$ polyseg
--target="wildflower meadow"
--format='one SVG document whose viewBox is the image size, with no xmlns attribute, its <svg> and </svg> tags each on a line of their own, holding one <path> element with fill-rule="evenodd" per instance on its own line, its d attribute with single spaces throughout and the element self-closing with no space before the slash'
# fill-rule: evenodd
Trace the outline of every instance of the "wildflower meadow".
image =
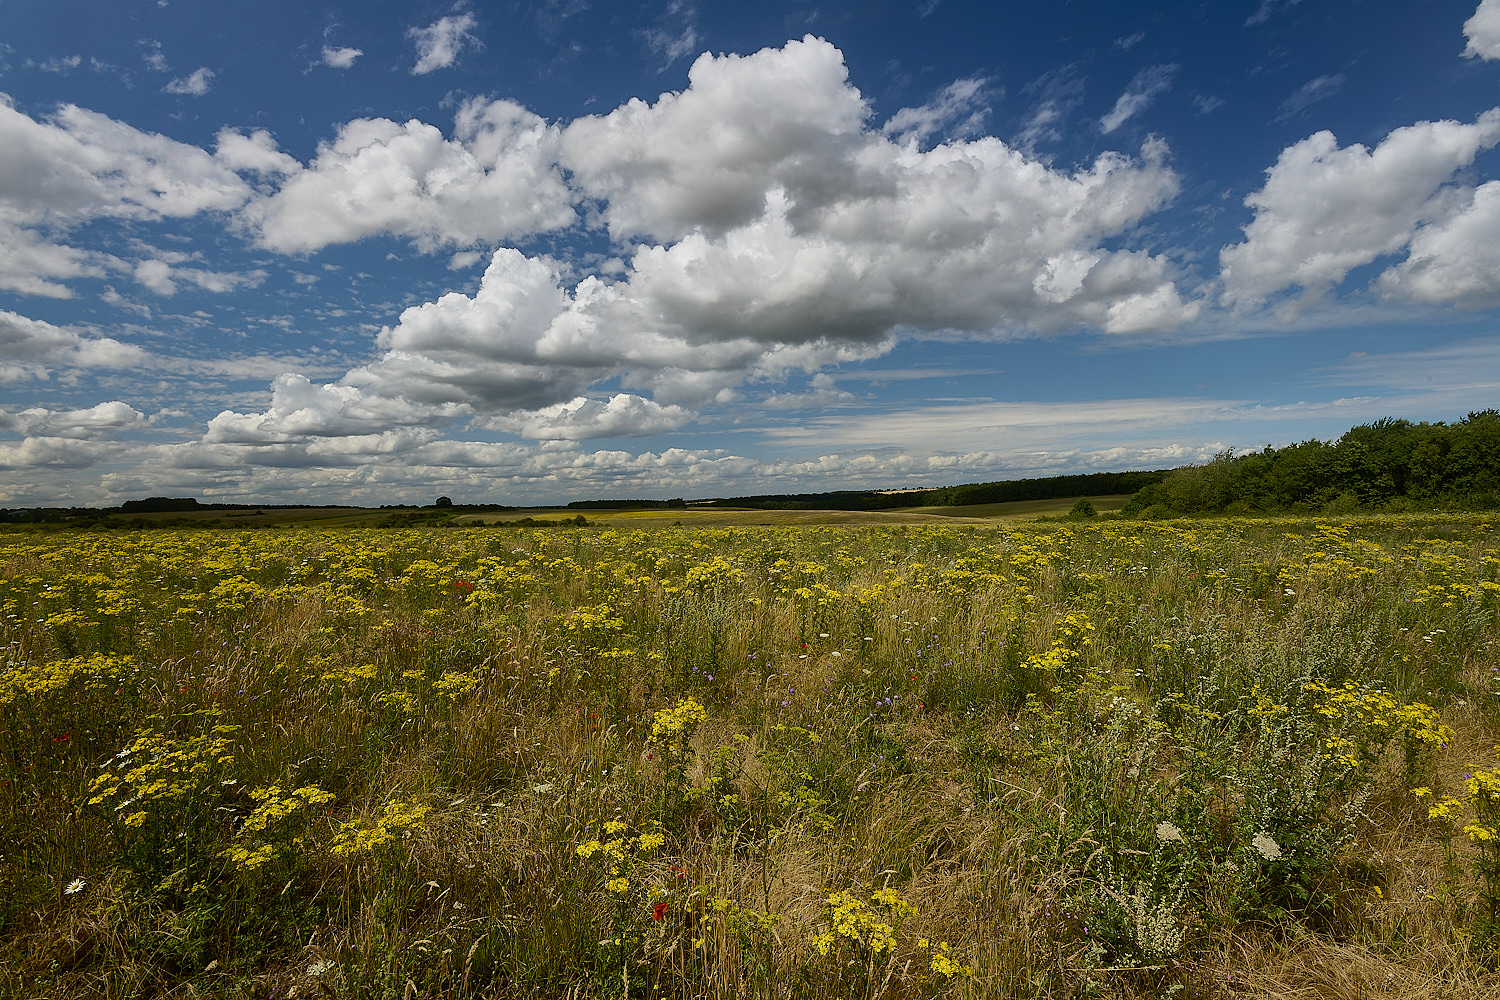
<svg viewBox="0 0 1500 1000">
<path fill-rule="evenodd" d="M 816 998 L 1285 996 L 1482 998 L 1500 993 L 1500 535 L 1486 515 L 1142 522 L 1109 518 L 978 524 L 615 529 L 608 526 L 15 532 L 0 535 L 0 996 L 32 998 Z"/>
</svg>

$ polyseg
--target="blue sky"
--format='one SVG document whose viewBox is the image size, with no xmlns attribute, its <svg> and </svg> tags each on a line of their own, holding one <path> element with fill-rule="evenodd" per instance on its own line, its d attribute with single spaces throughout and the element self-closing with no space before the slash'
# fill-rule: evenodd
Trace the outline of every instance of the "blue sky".
<svg viewBox="0 0 1500 1000">
<path fill-rule="evenodd" d="M 1380 416 L 1450 421 L 1500 402 L 1500 2 L 1252 0 L 1206 4 L 859 2 L 241 3 L 0 1 L 0 505 L 107 504 L 153 494 L 258 502 L 532 502 L 914 486 L 1186 464 L 1222 451 L 1328 437 Z"/>
</svg>

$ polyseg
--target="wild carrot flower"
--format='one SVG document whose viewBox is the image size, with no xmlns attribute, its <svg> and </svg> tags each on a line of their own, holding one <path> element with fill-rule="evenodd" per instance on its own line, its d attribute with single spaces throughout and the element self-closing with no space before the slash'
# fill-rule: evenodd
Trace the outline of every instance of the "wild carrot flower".
<svg viewBox="0 0 1500 1000">
<path fill-rule="evenodd" d="M 1265 861 L 1273 861 L 1279 858 L 1283 853 L 1279 844 L 1265 832 L 1259 832 L 1251 839 L 1251 846 Z"/>
</svg>

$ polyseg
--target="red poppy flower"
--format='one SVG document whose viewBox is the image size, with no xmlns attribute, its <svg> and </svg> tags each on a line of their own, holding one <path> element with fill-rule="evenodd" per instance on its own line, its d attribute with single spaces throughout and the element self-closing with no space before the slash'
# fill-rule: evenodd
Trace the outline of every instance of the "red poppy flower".
<svg viewBox="0 0 1500 1000">
<path fill-rule="evenodd" d="M 669 908 L 669 904 L 664 901 L 655 904 L 652 909 L 652 919 L 658 922 L 663 920 Z"/>
</svg>

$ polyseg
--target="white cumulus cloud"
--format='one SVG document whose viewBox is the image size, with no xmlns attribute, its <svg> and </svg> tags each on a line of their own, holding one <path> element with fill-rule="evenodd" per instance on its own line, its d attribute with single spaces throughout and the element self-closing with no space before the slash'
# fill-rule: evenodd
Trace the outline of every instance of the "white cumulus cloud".
<svg viewBox="0 0 1500 1000">
<path fill-rule="evenodd" d="M 648 327 L 696 341 L 747 336 L 761 342 L 879 338 L 895 324 L 973 329 L 1102 319 L 1108 302 L 1091 311 L 1087 294 L 1073 303 L 1074 311 L 1044 311 L 1031 282 L 1052 256 L 1071 251 L 1089 252 L 1106 233 L 1117 233 L 1162 206 L 1177 190 L 1162 144 L 1149 142 L 1138 159 L 1107 153 L 1087 169 L 1067 174 L 990 137 L 946 143 L 928 151 L 895 143 L 868 125 L 869 106 L 848 80 L 841 52 L 825 41 L 810 37 L 748 56 L 700 56 L 689 70 L 689 89 L 572 122 L 563 135 L 563 161 L 579 187 L 601 204 L 600 216 L 615 238 L 646 237 L 632 259 L 631 298 L 654 312 Z M 965 104 L 978 95 L 977 83 L 968 81 L 947 96 Z M 1154 285 L 1118 290 L 1126 295 L 1152 292 Z M 926 116 L 913 113 L 905 124 L 919 127 Z"/>
<path fill-rule="evenodd" d="M 0 212 L 16 222 L 66 224 L 103 216 L 148 220 L 166 217 L 185 217 L 208 211 L 229 211 L 241 206 L 252 192 L 242 179 L 200 148 L 153 133 L 143 132 L 107 116 L 71 105 L 64 105 L 43 121 L 33 119 L 0 99 L 0 148 L 7 150 L 0 162 Z"/>
<path fill-rule="evenodd" d="M 73 329 L 26 317 L 10 311 L 0 310 L 0 382 L 26 378 L 45 378 L 54 367 L 118 369 L 139 366 L 149 358 L 148 354 L 139 347 L 108 338 L 86 336 Z"/>
<path fill-rule="evenodd" d="M 280 374 L 272 381 L 271 407 L 263 413 L 222 412 L 210 421 L 204 442 L 259 445 L 297 443 L 312 439 L 377 435 L 395 428 L 419 429 L 419 437 L 431 437 L 425 426 L 449 420 L 456 411 L 454 407 L 429 407 L 390 397 L 371 397 L 353 385 L 315 384 L 300 374 Z"/>
<path fill-rule="evenodd" d="M 575 301 L 562 286 L 561 267 L 548 258 L 530 258 L 511 248 L 496 251 L 474 297 L 455 292 L 404 311 L 397 326 L 383 330 L 377 343 L 387 351 L 379 360 L 351 371 L 343 381 L 377 395 L 411 399 L 434 405 L 459 404 L 486 413 L 540 409 L 578 396 L 592 383 L 620 370 L 608 355 L 586 357 L 577 367 L 542 343 L 556 322 L 575 308 Z M 599 283 L 590 279 L 579 292 L 585 302 Z"/>
<path fill-rule="evenodd" d="M 55 470 L 76 470 L 89 468 L 104 460 L 120 456 L 127 448 L 113 442 L 84 440 L 72 436 L 30 436 L 18 442 L 0 442 L 0 468 L 10 471 L 31 470 L 47 470 L 50 474 L 45 482 L 56 484 Z M 68 498 L 79 498 L 81 493 L 69 490 L 63 495 Z M 51 502 L 58 502 L 55 495 Z"/>
<path fill-rule="evenodd" d="M 0 288 L 22 294 L 53 298 L 71 298 L 75 293 L 62 281 L 87 275 L 96 276 L 103 273 L 95 261 L 100 255 L 49 240 L 32 230 L 17 226 L 0 218 Z"/>
<path fill-rule="evenodd" d="M 671 243 L 637 245 L 620 280 L 610 283 L 589 275 L 569 289 L 557 264 L 509 249 L 497 250 L 474 297 L 453 293 L 409 310 L 379 338 L 388 355 L 347 377 L 374 392 L 471 404 L 483 410 L 538 408 L 571 400 L 590 382 L 617 376 L 670 404 L 698 407 L 745 380 L 877 355 L 888 349 L 896 329 L 991 331 L 1090 324 L 1123 332 L 1171 328 L 1193 317 L 1196 307 L 1181 302 L 1165 259 L 1139 252 L 1095 250 L 1096 241 L 1150 212 L 1175 190 L 1175 178 L 1148 152 L 1142 162 L 1107 156 L 1085 174 L 1052 173 L 991 139 L 945 145 L 925 154 L 870 134 L 858 155 L 878 183 L 868 195 L 807 213 L 799 227 L 792 219 L 797 207 L 781 186 L 769 191 L 759 216 L 718 236 L 696 230 Z M 1057 277 L 1054 258 L 1077 255 L 1072 275 Z"/>
<path fill-rule="evenodd" d="M 877 129 L 836 48 L 812 36 L 747 56 L 701 56 L 691 65 L 688 89 L 553 127 L 511 102 L 469 102 L 460 111 L 452 139 L 419 122 L 351 122 L 305 169 L 286 169 L 282 188 L 246 209 L 266 246 L 293 253 L 380 232 L 409 236 L 422 248 L 458 247 L 572 223 L 576 194 L 591 199 L 593 216 L 623 245 L 617 267 L 581 278 L 557 261 L 506 247 L 494 251 L 475 294 L 453 292 L 405 310 L 378 338 L 382 356 L 345 374 L 336 390 L 359 392 L 362 428 L 381 430 L 375 399 L 406 401 L 437 421 L 462 411 L 489 427 L 542 438 L 571 439 L 674 427 L 743 387 L 881 355 L 903 336 L 965 334 L 997 337 L 1089 327 L 1131 336 L 1173 329 L 1197 316 L 1201 304 L 1183 298 L 1166 257 L 1101 246 L 1165 204 L 1178 190 L 1163 143 L 1148 140 L 1137 156 L 1107 153 L 1083 169 L 1058 170 L 992 137 L 950 140 L 927 150 Z M 908 116 L 894 131 L 907 140 L 931 121 L 977 110 L 978 82 L 964 81 L 938 98 L 943 107 Z M 265 142 L 240 141 L 220 154 L 244 165 L 272 155 Z M 278 427 L 285 420 L 239 413 L 220 425 Z M 625 390 L 599 401 L 596 387 L 610 379 Z M 475 250 L 451 255 L 453 268 L 471 264 Z"/>
<path fill-rule="evenodd" d="M 288 176 L 276 193 L 251 205 L 244 215 L 266 246 L 284 253 L 303 253 L 381 233 L 409 237 L 424 249 L 512 239 L 569 226 L 576 220 L 571 195 L 557 165 L 559 130 L 514 102 L 473 100 L 460 107 L 451 139 L 434 126 L 414 120 L 401 124 L 385 119 L 361 119 L 344 124 L 334 142 L 322 144 L 314 160 L 303 169 L 288 157 L 265 161 Z"/>
<path fill-rule="evenodd" d="M 563 139 L 563 161 L 583 193 L 604 203 L 603 217 L 616 239 L 639 235 L 670 241 L 698 230 L 721 232 L 761 216 L 770 188 L 781 185 L 810 201 L 821 193 L 836 197 L 857 178 L 839 174 L 857 166 L 848 155 L 863 137 L 869 110 L 858 90 L 848 84 L 842 53 L 828 42 L 810 37 L 750 55 L 701 55 L 691 65 L 687 90 L 661 95 L 654 105 L 635 98 L 605 115 L 580 118 L 569 124 Z"/>
<path fill-rule="evenodd" d="M 1341 148 L 1331 132 L 1321 131 L 1285 149 L 1269 172 L 1264 186 L 1245 199 L 1256 215 L 1245 229 L 1246 241 L 1223 249 L 1220 258 L 1226 301 L 1233 305 L 1256 305 L 1288 287 L 1299 286 L 1312 301 L 1343 280 L 1350 270 L 1402 250 L 1412 240 L 1421 222 L 1446 219 L 1464 199 L 1464 192 L 1447 186 L 1455 172 L 1471 163 L 1479 151 L 1500 143 L 1500 108 L 1484 113 L 1472 124 L 1449 121 L 1424 122 L 1394 130 L 1373 150 L 1358 143 Z"/>
<path fill-rule="evenodd" d="M 40 121 L 17 110 L 6 96 L 0 97 L 0 215 L 0 287 L 25 294 L 62 298 L 73 295 L 66 279 L 100 275 L 109 257 L 67 245 L 64 238 L 71 228 L 101 217 L 152 221 L 166 217 L 181 218 L 205 212 L 229 212 L 243 205 L 253 192 L 238 175 L 200 148 L 136 129 L 103 115 L 67 104 Z"/>
<path fill-rule="evenodd" d="M 297 160 L 280 150 L 271 134 L 262 128 L 247 134 L 226 127 L 217 134 L 214 157 L 221 164 L 234 171 L 243 173 L 247 172 L 265 176 L 292 175 L 303 169 Z"/>
<path fill-rule="evenodd" d="M 535 411 L 519 411 L 483 421 L 482 426 L 511 432 L 523 437 L 541 440 L 578 440 L 613 437 L 645 437 L 676 429 L 691 420 L 695 414 L 678 406 L 663 406 L 652 400 L 628 393 L 616 393 L 607 400 L 589 399 L 581 397 Z"/>
<path fill-rule="evenodd" d="M 1378 287 L 1390 296 L 1418 302 L 1454 305 L 1474 309 L 1500 305 L 1500 181 L 1490 181 L 1466 193 L 1467 197 L 1446 216 L 1418 229 L 1411 240 L 1407 259 L 1381 274 Z"/>
<path fill-rule="evenodd" d="M 1149 333 L 1176 328 L 1196 318 L 1201 308 L 1200 302 L 1184 303 L 1174 284 L 1162 283 L 1149 292 L 1131 294 L 1112 303 L 1107 307 L 1103 328 L 1107 333 L 1120 334 Z"/>
<path fill-rule="evenodd" d="M 1462 26 L 1466 40 L 1466 46 L 1462 54 L 1466 57 L 1478 57 L 1484 60 L 1500 60 L 1500 0 L 1482 0 L 1475 12 Z"/>
<path fill-rule="evenodd" d="M 15 430 L 29 437 L 59 437 L 86 440 L 110 439 L 122 431 L 139 429 L 146 426 L 146 418 L 143 414 L 122 401 L 107 401 L 85 409 L 57 410 L 35 407 L 12 413 L 0 412 L 0 429 Z"/>
</svg>

